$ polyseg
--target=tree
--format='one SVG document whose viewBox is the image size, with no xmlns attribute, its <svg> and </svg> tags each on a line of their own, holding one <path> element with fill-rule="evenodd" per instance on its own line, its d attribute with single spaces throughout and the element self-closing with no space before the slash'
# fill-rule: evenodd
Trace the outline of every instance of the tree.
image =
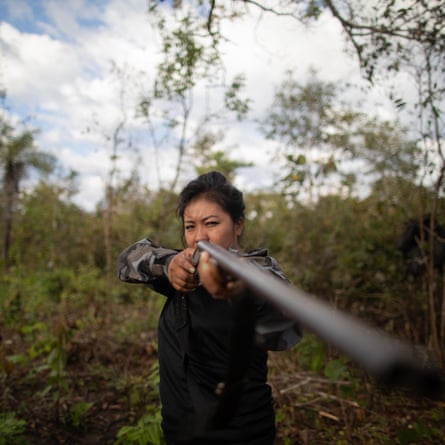
<svg viewBox="0 0 445 445">
<path fill-rule="evenodd" d="M 171 192 L 175 190 L 184 167 L 184 163 L 194 144 L 202 144 L 199 139 L 202 134 L 211 135 L 207 142 L 220 139 L 220 129 L 227 121 L 229 113 L 233 113 L 240 120 L 245 117 L 249 109 L 249 99 L 240 97 L 246 80 L 241 75 L 237 75 L 231 80 L 227 80 L 218 46 L 220 40 L 216 37 L 209 41 L 203 23 L 200 19 L 200 11 L 181 6 L 180 2 L 160 7 L 156 2 L 150 2 L 150 12 L 162 40 L 161 59 L 158 65 L 153 88 L 144 94 L 140 109 L 149 127 L 153 144 L 158 152 L 162 149 L 177 147 L 177 158 L 174 165 L 175 173 L 173 179 L 166 188 Z M 197 113 L 198 107 L 193 106 L 199 101 L 205 110 L 202 114 Z"/>
<path fill-rule="evenodd" d="M 10 254 L 10 261 L 21 266 L 29 272 L 44 271 L 55 271 L 59 269 L 70 269 L 75 270 L 81 267 L 90 267 L 94 265 L 92 260 L 94 252 L 93 248 L 97 237 L 93 231 L 94 223 L 94 217 L 77 206 L 70 202 L 72 176 L 63 180 L 59 178 L 57 182 L 41 181 L 32 189 L 22 193 L 19 208 L 15 215 L 14 222 L 14 242 Z"/>
<path fill-rule="evenodd" d="M 395 74 L 403 72 L 412 78 L 414 89 L 417 93 L 417 99 L 414 104 L 410 104 L 405 92 L 399 89 L 398 78 L 389 95 L 400 109 L 410 106 L 417 110 L 418 130 L 417 139 L 424 141 L 424 168 L 435 181 L 434 186 L 437 192 L 441 190 L 445 169 L 442 137 L 444 133 L 443 125 L 445 81 L 445 11 L 440 0 L 421 1 L 415 0 L 385 0 L 381 1 L 353 0 L 288 0 L 273 2 L 261 0 L 250 0 L 226 2 L 214 0 L 200 0 L 186 4 L 199 10 L 200 14 L 195 18 L 202 27 L 206 26 L 209 36 L 215 47 L 223 37 L 220 24 L 225 20 L 241 19 L 255 8 L 267 14 L 290 17 L 305 23 L 309 23 L 319 18 L 322 13 L 328 12 L 341 24 L 347 40 L 355 51 L 366 78 L 371 82 L 379 82 L 393 78 Z M 154 11 L 162 2 L 153 0 L 149 3 Z M 173 2 L 176 9 L 184 8 L 183 1 Z M 435 150 L 430 150 L 433 143 Z"/>
<path fill-rule="evenodd" d="M 198 134 L 195 142 L 192 147 L 193 158 L 195 159 L 194 164 L 195 169 L 198 175 L 214 170 L 217 170 L 224 174 L 229 180 L 233 180 L 237 169 L 243 167 L 249 167 L 253 165 L 249 162 L 245 162 L 231 158 L 228 153 L 230 149 L 215 149 L 218 143 L 223 140 L 224 136 L 221 132 L 208 132 L 204 131 Z"/>
<path fill-rule="evenodd" d="M 445 65 L 445 10 L 440 0 L 420 1 L 396 1 L 387 0 L 370 5 L 355 1 L 338 2 L 330 0 L 325 0 L 325 4 L 342 26 L 349 40 L 353 45 L 367 77 L 370 81 L 386 79 L 395 73 L 403 72 L 411 76 L 417 95 L 414 108 L 417 112 L 418 139 L 423 152 L 423 163 L 418 180 L 422 184 L 432 188 L 427 201 L 419 199 L 418 219 L 423 220 L 426 212 L 430 215 L 430 232 L 434 233 L 437 219 L 443 211 L 440 207 L 440 199 L 444 190 L 445 168 L 445 154 L 443 150 L 444 121 Z M 441 289 L 440 279 L 430 256 L 428 262 L 426 281 L 428 295 L 430 343 L 439 359 L 445 362 L 444 348 L 445 344 L 445 295 Z M 390 95 L 400 108 L 405 108 L 408 101 L 395 85 Z M 430 236 L 425 250 L 432 251 L 435 236 Z"/>
<path fill-rule="evenodd" d="M 109 151 L 108 155 L 109 165 L 105 183 L 104 197 L 102 203 L 99 204 L 98 209 L 102 214 L 103 218 L 103 232 L 105 256 L 105 264 L 106 274 L 109 279 L 114 272 L 114 267 L 115 261 L 113 257 L 113 231 L 115 207 L 115 195 L 118 184 L 121 180 L 118 162 L 124 151 L 130 152 L 132 148 L 132 140 L 131 135 L 127 127 L 130 126 L 128 115 L 128 93 L 131 83 L 131 76 L 126 67 L 122 68 L 117 66 L 116 62 L 112 62 L 111 71 L 117 83 L 117 91 L 116 120 L 112 128 L 108 130 L 104 129 L 99 117 L 95 117 L 92 126 L 88 128 L 89 132 L 94 130 L 100 132 L 104 140 L 105 144 Z"/>
<path fill-rule="evenodd" d="M 443 148 L 444 125 L 445 61 L 445 11 L 442 0 L 380 0 L 322 0 L 289 0 L 270 2 L 263 0 L 250 0 L 226 2 L 215 0 L 197 0 L 196 3 L 186 3 L 200 10 L 199 22 L 206 27 L 210 42 L 217 42 L 224 37 L 221 33 L 221 23 L 225 20 L 241 19 L 255 8 L 265 14 L 290 17 L 301 22 L 311 23 L 325 13 L 331 14 L 342 26 L 346 40 L 356 54 L 364 75 L 370 82 L 390 85 L 389 96 L 399 110 L 416 117 L 410 125 L 410 139 L 417 142 L 417 148 L 422 150 L 415 180 L 417 184 L 429 188 L 430 192 L 426 200 L 424 194 L 419 195 L 419 208 L 417 217 L 422 220 L 427 212 L 430 216 L 430 231 L 433 232 L 438 218 L 443 212 L 440 199 L 444 191 L 445 169 L 445 154 Z M 426 280 L 428 294 L 430 342 L 439 357 L 445 362 L 445 294 L 433 265 L 430 260 Z M 298 178 L 308 179 L 307 161 L 304 156 L 290 157 L 289 162 L 299 174 Z M 400 89 L 399 73 L 412 82 L 409 91 Z M 173 2 L 177 8 L 183 7 L 183 1 Z M 152 5 L 158 6 L 163 2 L 151 1 Z M 328 161 L 329 170 L 335 166 Z M 429 245 L 427 250 L 431 251 L 433 246 Z M 415 99 L 410 100 L 414 91 Z M 431 235 L 430 244 L 435 239 Z M 312 176 L 316 173 L 310 170 Z"/>
<path fill-rule="evenodd" d="M 285 158 L 284 165 L 287 172 L 283 179 L 284 189 L 299 196 L 303 190 L 312 202 L 319 197 L 314 194 L 324 186 L 330 194 L 334 188 L 346 189 L 350 194 L 353 185 L 355 190 L 366 187 L 365 179 L 371 182 L 385 176 L 414 179 L 418 166 L 416 162 L 418 151 L 416 143 L 407 137 L 405 129 L 397 122 L 393 123 L 369 116 L 360 110 L 354 110 L 351 105 L 342 104 L 340 97 L 342 86 L 331 82 L 321 82 L 313 71 L 307 84 L 303 85 L 294 80 L 293 72 L 289 71 L 286 78 L 276 91 L 274 101 L 269 108 L 270 114 L 262 121 L 262 129 L 268 138 L 279 142 L 279 150 Z M 333 177 L 339 185 L 335 186 L 335 181 L 324 183 Z M 356 176 L 356 171 L 361 171 L 360 179 Z"/>
<path fill-rule="evenodd" d="M 21 182 L 26 178 L 29 171 L 33 169 L 41 173 L 49 173 L 53 170 L 55 163 L 55 158 L 51 155 L 47 153 L 39 151 L 34 140 L 35 131 L 26 129 L 17 132 L 15 128 L 3 119 L 0 123 L 0 162 L 3 191 L 4 235 L 4 242 L 3 259 L 6 268 L 9 264 L 9 254 L 11 246 L 11 235 L 13 224 L 13 216 L 19 195 Z"/>
</svg>

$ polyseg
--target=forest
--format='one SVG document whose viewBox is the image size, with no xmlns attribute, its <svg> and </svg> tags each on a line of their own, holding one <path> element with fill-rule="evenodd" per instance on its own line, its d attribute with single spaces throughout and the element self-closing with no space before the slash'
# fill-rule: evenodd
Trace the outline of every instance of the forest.
<svg viewBox="0 0 445 445">
<path fill-rule="evenodd" d="M 118 158 L 125 156 L 126 114 L 108 138 L 110 163 L 103 198 L 92 212 L 75 205 L 76 173 L 56 174 L 58 159 L 36 143 L 36 130 L 7 118 L 8 89 L 2 90 L 3 108 L 0 117 L 0 163 L 2 186 L 0 225 L 3 241 L 0 282 L 0 445 L 96 444 L 113 445 L 161 445 L 156 326 L 164 298 L 145 288 L 118 282 L 115 271 L 117 256 L 126 246 L 145 237 L 168 247 L 182 248 L 181 227 L 175 213 L 179 186 L 186 180 L 182 166 L 186 163 L 195 174 L 218 169 L 234 180 L 239 170 L 253 167 L 220 146 L 223 135 L 212 123 L 232 114 L 240 121 L 248 118 L 250 102 L 243 92 L 243 75 L 224 85 L 224 113 L 207 114 L 198 126 L 191 125 L 192 95 L 197 85 L 216 76 L 214 69 L 221 61 L 218 46 L 223 39 L 224 20 L 240 20 L 253 9 L 294 18 L 309 24 L 327 12 L 338 20 L 361 65 L 364 77 L 371 83 L 387 81 L 397 72 L 410 72 L 416 84 L 416 103 L 410 104 L 395 87 L 388 92 L 396 110 L 404 112 L 411 106 L 415 126 L 408 127 L 400 120 L 387 120 L 342 101 L 345 86 L 322 81 L 314 71 L 306 84 L 298 82 L 290 69 L 277 89 L 268 114 L 259 124 L 264 138 L 274 142 L 283 173 L 273 188 L 246 191 L 247 219 L 242 241 L 245 250 L 264 246 L 278 260 L 292 284 L 319 299 L 415 347 L 420 360 L 428 367 L 445 370 L 445 218 L 444 173 L 445 13 L 439 1 L 379 1 L 367 10 L 359 0 L 269 2 L 247 0 L 227 2 L 201 0 L 197 2 L 147 2 L 163 44 L 155 82 L 140 101 L 138 111 L 151 133 L 163 118 L 165 137 L 177 150 L 177 171 L 171 182 L 157 189 L 146 186 L 135 171 L 126 177 L 119 169 Z M 278 430 L 277 445 L 370 444 L 445 444 L 445 401 L 443 391 L 426 396 L 397 387 L 383 386 L 352 360 L 308 330 L 301 343 L 290 351 L 269 353 L 269 381 L 274 395 Z M 37 179 L 32 187 L 23 187 L 31 171 Z"/>
</svg>

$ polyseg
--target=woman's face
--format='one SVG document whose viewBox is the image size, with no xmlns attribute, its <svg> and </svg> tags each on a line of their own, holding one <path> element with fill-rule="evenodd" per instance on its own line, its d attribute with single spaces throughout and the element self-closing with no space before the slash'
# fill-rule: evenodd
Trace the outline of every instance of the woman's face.
<svg viewBox="0 0 445 445">
<path fill-rule="evenodd" d="M 242 220 L 236 223 L 233 222 L 231 216 L 226 212 L 217 204 L 204 198 L 198 197 L 189 203 L 185 209 L 183 218 L 184 226 L 184 235 L 187 246 L 191 248 L 196 248 L 197 243 L 202 240 L 210 241 L 227 249 L 231 247 L 238 247 L 238 239 L 242 232 L 243 224 Z"/>
</svg>

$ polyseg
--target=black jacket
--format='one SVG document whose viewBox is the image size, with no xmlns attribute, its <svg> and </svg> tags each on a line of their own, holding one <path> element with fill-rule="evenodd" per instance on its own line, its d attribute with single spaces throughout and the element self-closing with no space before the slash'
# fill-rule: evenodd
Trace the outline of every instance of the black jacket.
<svg viewBox="0 0 445 445">
<path fill-rule="evenodd" d="M 121 253 L 118 260 L 118 276 L 120 280 L 131 283 L 142 283 L 167 297 L 158 325 L 158 336 L 160 375 L 160 388 L 164 434 L 168 443 L 183 443 L 175 441 L 197 433 L 201 437 L 185 443 L 216 445 L 221 444 L 273 444 L 275 432 L 275 423 L 271 392 L 267 382 L 267 350 L 281 350 L 290 348 L 301 339 L 302 333 L 299 327 L 263 301 L 254 300 L 256 332 L 256 341 L 250 351 L 246 375 L 240 392 L 236 410 L 223 428 L 207 430 L 207 421 L 219 400 L 214 390 L 224 379 L 230 355 L 229 337 L 232 329 L 234 306 L 230 300 L 214 300 L 202 286 L 187 294 L 180 294 L 171 286 L 167 278 L 168 263 L 179 251 L 156 246 L 146 238 L 130 246 Z M 277 262 L 262 249 L 242 255 L 283 279 L 286 279 Z M 245 341 L 242 328 L 239 332 L 240 341 Z"/>
</svg>

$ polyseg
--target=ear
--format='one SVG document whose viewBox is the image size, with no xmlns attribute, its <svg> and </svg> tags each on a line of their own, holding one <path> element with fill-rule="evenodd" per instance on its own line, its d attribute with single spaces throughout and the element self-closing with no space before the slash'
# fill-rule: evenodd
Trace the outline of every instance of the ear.
<svg viewBox="0 0 445 445">
<path fill-rule="evenodd" d="M 235 223 L 235 233 L 237 237 L 241 236 L 243 229 L 244 224 L 244 220 L 245 219 L 241 218 Z"/>
</svg>

